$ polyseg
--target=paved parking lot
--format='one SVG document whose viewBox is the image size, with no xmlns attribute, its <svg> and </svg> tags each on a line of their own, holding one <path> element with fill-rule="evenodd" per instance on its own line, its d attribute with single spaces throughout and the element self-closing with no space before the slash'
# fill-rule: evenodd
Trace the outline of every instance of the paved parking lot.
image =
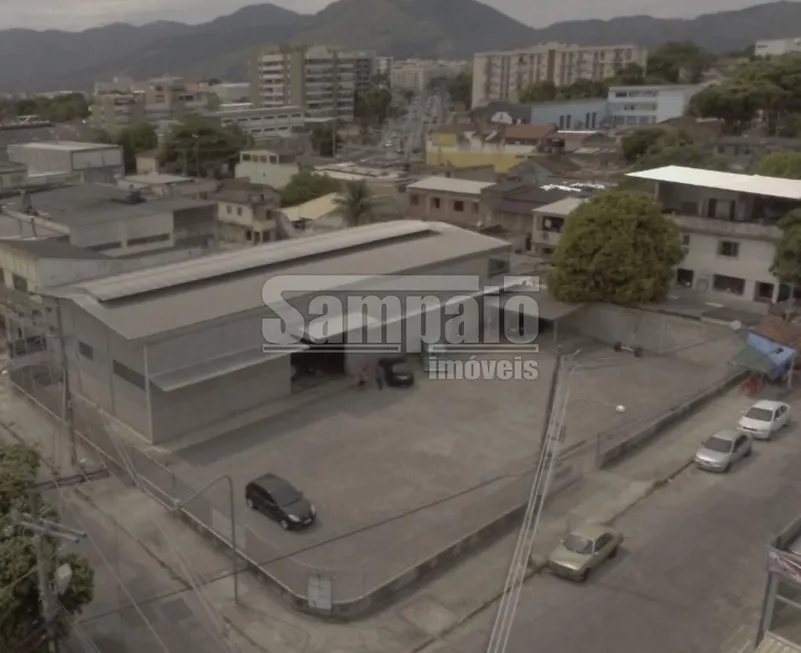
<svg viewBox="0 0 801 653">
<path fill-rule="evenodd" d="M 418 383 L 413 389 L 351 390 L 215 440 L 184 450 L 172 466 L 179 475 L 197 487 L 227 473 L 234 478 L 238 518 L 264 541 L 308 566 L 335 569 L 358 567 L 365 590 L 381 584 L 501 514 L 523 499 L 527 490 L 520 476 L 533 465 L 542 428 L 548 385 L 555 359 L 553 350 L 538 353 L 540 380 L 490 380 L 460 381 L 427 379 L 418 370 Z M 609 348 L 584 342 L 580 360 L 587 367 L 574 373 L 568 422 L 570 440 L 576 442 L 607 430 L 626 427 L 654 416 L 722 375 L 726 365 L 719 360 L 724 348 L 712 355 L 705 344 L 701 355 L 691 348 L 668 356 L 637 359 L 628 354 L 616 354 Z M 318 506 L 319 522 L 306 532 L 287 533 L 269 519 L 247 510 L 244 501 L 244 484 L 268 471 L 293 481 Z M 226 499 L 226 490 L 220 485 L 210 490 L 219 506 Z M 626 405 L 625 414 L 614 411 L 616 404 Z M 736 352 L 736 341 L 725 344 Z"/>
</svg>

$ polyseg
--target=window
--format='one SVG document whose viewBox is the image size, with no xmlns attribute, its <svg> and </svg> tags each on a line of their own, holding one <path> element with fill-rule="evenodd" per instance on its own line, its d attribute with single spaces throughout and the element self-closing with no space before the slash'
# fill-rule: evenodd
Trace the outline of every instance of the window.
<svg viewBox="0 0 801 653">
<path fill-rule="evenodd" d="M 561 233 L 564 225 L 564 218 L 560 217 L 543 217 L 543 231 L 551 233 Z"/>
<path fill-rule="evenodd" d="M 135 238 L 131 238 L 126 242 L 130 246 L 135 246 L 148 244 L 152 244 L 169 241 L 170 236 L 169 234 L 157 234 L 159 235 L 154 235 Z"/>
<path fill-rule="evenodd" d="M 237 207 L 236 211 L 237 215 L 238 216 L 242 216 L 243 211 L 242 208 L 243 207 Z"/>
<path fill-rule="evenodd" d="M 738 295 L 743 295 L 745 288 L 745 280 L 740 278 L 731 277 L 723 275 L 713 275 L 713 288 L 716 292 L 720 292 Z"/>
<path fill-rule="evenodd" d="M 93 353 L 93 348 L 89 345 L 81 341 L 78 341 L 78 351 L 81 356 L 89 360 L 94 360 Z"/>
<path fill-rule="evenodd" d="M 226 205 L 226 213 L 230 215 L 231 213 L 232 215 L 232 209 L 231 205 Z"/>
<path fill-rule="evenodd" d="M 774 284 L 766 282 L 758 282 L 755 284 L 754 301 L 771 303 L 772 301 L 774 290 Z"/>
<path fill-rule="evenodd" d="M 245 233 L 246 240 L 249 242 L 252 241 L 253 237 L 253 233 L 252 230 L 248 229 Z"/>
<path fill-rule="evenodd" d="M 115 241 L 111 242 L 103 243 L 99 244 L 88 247 L 88 249 L 98 252 L 116 249 L 123 247 L 121 241 Z"/>
<path fill-rule="evenodd" d="M 415 206 L 419 205 L 419 195 L 415 194 L 411 194 L 410 197 L 410 203 Z"/>
<path fill-rule="evenodd" d="M 243 153 L 241 157 L 241 159 L 243 162 L 247 162 L 251 161 L 251 156 L 252 155 Z"/>
<path fill-rule="evenodd" d="M 441 205 L 441 201 L 440 198 L 436 197 L 432 198 L 432 207 L 435 209 L 439 209 Z"/>
<path fill-rule="evenodd" d="M 23 292 L 28 292 L 28 283 L 26 279 L 17 275 L 12 273 L 12 280 L 13 288 L 18 291 Z"/>
<path fill-rule="evenodd" d="M 719 241 L 718 246 L 718 256 L 733 258 L 737 258 L 739 254 L 739 243 L 732 241 Z"/>
<path fill-rule="evenodd" d="M 459 200 L 455 200 L 453 204 L 454 211 L 459 212 L 463 212 L 464 210 L 464 202 Z"/>
<path fill-rule="evenodd" d="M 694 271 L 689 269 L 677 268 L 676 273 L 676 283 L 680 286 L 687 288 L 692 288 L 694 279 Z"/>
<path fill-rule="evenodd" d="M 145 388 L 144 376 L 134 370 L 118 361 L 114 360 L 113 363 L 113 370 L 114 374 L 129 383 L 141 389 Z"/>
</svg>

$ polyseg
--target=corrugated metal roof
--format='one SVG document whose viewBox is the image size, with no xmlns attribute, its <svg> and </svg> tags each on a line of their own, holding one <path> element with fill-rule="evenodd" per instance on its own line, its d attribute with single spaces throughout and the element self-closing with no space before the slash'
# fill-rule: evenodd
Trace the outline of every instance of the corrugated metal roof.
<svg viewBox="0 0 801 653">
<path fill-rule="evenodd" d="M 258 309 L 263 306 L 262 292 L 266 280 L 277 275 L 313 275 L 321 277 L 319 292 L 338 288 L 336 275 L 357 275 L 367 282 L 383 275 L 414 274 L 430 266 L 470 256 L 510 250 L 507 242 L 441 223 L 425 223 L 413 221 L 396 221 L 351 229 L 290 242 L 286 241 L 125 274 L 57 290 L 52 293 L 70 299 L 127 340 L 144 339 L 211 320 Z M 407 233 L 393 238 L 372 237 L 370 232 L 386 234 L 385 228 L 405 226 Z M 350 237 L 350 250 L 344 246 L 334 247 L 333 243 L 343 243 L 343 237 Z M 183 287 L 174 287 L 188 280 L 200 281 Z M 276 262 L 266 271 L 265 259 L 271 259 Z M 104 302 L 99 295 L 120 299 Z M 322 280 L 329 277 L 332 285 L 326 287 Z M 288 249 L 288 256 L 277 256 Z M 148 288 L 164 292 L 147 292 Z M 230 273 L 221 277 L 225 268 Z M 203 268 L 210 265 L 214 271 Z"/>
<path fill-rule="evenodd" d="M 556 202 L 534 209 L 538 213 L 556 216 L 566 217 L 582 204 L 587 198 L 571 197 L 567 197 Z"/>
<path fill-rule="evenodd" d="M 788 199 L 801 200 L 801 180 L 796 180 L 716 171 L 680 166 L 668 166 L 647 171 L 627 173 L 628 177 L 671 183 L 676 183 L 700 187 Z"/>
<path fill-rule="evenodd" d="M 494 185 L 494 182 L 484 182 L 440 176 L 430 176 L 407 186 L 408 190 L 417 190 L 447 192 L 451 193 L 462 194 L 479 195 L 483 189 Z"/>
</svg>

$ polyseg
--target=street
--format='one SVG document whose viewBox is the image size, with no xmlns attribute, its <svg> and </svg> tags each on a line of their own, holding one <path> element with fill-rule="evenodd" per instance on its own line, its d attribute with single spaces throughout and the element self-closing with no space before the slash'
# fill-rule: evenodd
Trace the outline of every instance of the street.
<svg viewBox="0 0 801 653">
<path fill-rule="evenodd" d="M 801 483 L 801 428 L 792 423 L 774 442 L 758 443 L 752 456 L 728 475 L 714 475 L 690 468 L 615 522 L 626 538 L 620 555 L 582 585 L 565 581 L 544 572 L 530 580 L 523 589 L 507 652 L 528 653 L 533 650 L 568 653 L 729 653 L 741 650 L 754 635 L 766 581 L 765 550 L 769 537 L 797 515 L 801 507 L 797 499 Z M 430 648 L 427 653 L 478 653 L 485 650 L 498 603 Z"/>
</svg>

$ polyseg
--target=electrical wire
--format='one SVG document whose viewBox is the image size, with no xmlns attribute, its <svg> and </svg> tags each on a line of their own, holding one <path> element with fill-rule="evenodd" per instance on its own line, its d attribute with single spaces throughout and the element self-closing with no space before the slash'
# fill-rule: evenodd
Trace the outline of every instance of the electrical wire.
<svg viewBox="0 0 801 653">
<path fill-rule="evenodd" d="M 56 606 L 62 613 L 70 625 L 71 631 L 75 633 L 78 638 L 83 644 L 85 650 L 91 653 L 102 653 L 92 640 L 73 616 L 68 611 L 59 600 L 56 600 Z"/>
</svg>

